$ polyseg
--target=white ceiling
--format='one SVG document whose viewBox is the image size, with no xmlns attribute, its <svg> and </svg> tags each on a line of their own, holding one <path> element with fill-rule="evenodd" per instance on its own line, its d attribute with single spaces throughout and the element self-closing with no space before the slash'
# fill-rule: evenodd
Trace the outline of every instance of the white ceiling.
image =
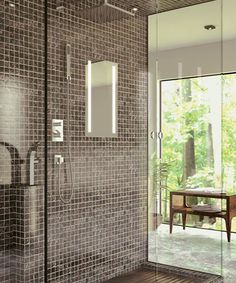
<svg viewBox="0 0 236 283">
<path fill-rule="evenodd" d="M 215 1 L 170 11 L 151 16 L 150 21 L 151 34 L 149 43 L 151 51 L 157 49 L 162 50 L 178 48 L 186 46 L 191 46 L 220 41 L 223 30 L 223 39 L 226 40 L 236 39 L 236 0 L 215 0 Z M 205 30 L 204 26 L 210 24 L 215 25 L 217 29 L 209 31 Z M 220 4 L 223 3 L 223 6 Z"/>
</svg>

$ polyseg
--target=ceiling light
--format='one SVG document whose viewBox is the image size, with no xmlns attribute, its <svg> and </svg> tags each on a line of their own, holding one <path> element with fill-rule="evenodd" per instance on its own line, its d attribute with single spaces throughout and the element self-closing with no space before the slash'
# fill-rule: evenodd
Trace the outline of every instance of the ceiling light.
<svg viewBox="0 0 236 283">
<path fill-rule="evenodd" d="M 15 4 L 10 2 L 9 5 L 10 7 L 15 8 Z"/>
<path fill-rule="evenodd" d="M 134 13 L 135 13 L 139 10 L 137 9 L 139 8 L 136 7 L 132 8 L 131 12 L 132 11 Z"/>
<path fill-rule="evenodd" d="M 216 29 L 216 26 L 214 25 L 205 25 L 204 28 L 209 31 L 212 30 Z"/>
</svg>

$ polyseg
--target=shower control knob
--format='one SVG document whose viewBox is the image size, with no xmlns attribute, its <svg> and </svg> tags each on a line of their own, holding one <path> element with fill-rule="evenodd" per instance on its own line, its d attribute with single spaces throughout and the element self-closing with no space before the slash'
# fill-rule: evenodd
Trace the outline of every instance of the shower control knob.
<svg viewBox="0 0 236 283">
<path fill-rule="evenodd" d="M 40 158 L 36 158 L 34 161 L 35 164 L 37 164 L 41 161 Z"/>
<path fill-rule="evenodd" d="M 62 142 L 63 140 L 63 120 L 61 119 L 53 119 L 52 122 L 52 141 L 55 142 Z"/>
<path fill-rule="evenodd" d="M 61 165 L 64 161 L 64 157 L 61 156 L 63 155 L 54 155 L 54 164 L 57 165 Z"/>
</svg>

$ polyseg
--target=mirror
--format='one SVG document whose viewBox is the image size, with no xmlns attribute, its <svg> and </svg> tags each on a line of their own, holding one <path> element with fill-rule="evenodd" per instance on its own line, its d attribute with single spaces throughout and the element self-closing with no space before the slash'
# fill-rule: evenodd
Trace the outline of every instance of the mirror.
<svg viewBox="0 0 236 283">
<path fill-rule="evenodd" d="M 117 106 L 118 84 L 118 64 L 112 62 L 106 61 L 102 61 L 93 63 L 89 60 L 86 66 L 86 136 L 91 137 L 117 137 Z"/>
</svg>

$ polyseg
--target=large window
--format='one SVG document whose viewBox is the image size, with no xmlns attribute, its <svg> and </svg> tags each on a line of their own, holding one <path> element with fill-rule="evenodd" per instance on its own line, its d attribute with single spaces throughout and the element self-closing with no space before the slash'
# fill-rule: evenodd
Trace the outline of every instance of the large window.
<svg viewBox="0 0 236 283">
<path fill-rule="evenodd" d="M 175 190 L 181 188 L 187 188 L 208 187 L 230 191 L 234 190 L 236 185 L 236 145 L 235 141 L 236 137 L 236 74 L 229 74 L 227 75 L 219 75 L 187 79 L 163 81 L 161 83 L 161 110 L 162 120 L 161 126 L 164 136 L 162 140 L 162 159 L 169 164 L 169 172 L 167 182 L 168 190 Z M 188 220 L 188 225 L 204 228 L 220 229 L 221 225 L 220 220 L 214 219 L 199 219 L 199 217 L 191 216 Z M 167 191 L 162 194 L 162 213 L 164 217 L 164 221 L 168 221 L 168 201 L 169 195 Z M 203 199 L 189 198 L 188 201 L 191 204 L 202 202 L 207 203 L 214 201 L 209 199 Z M 233 224 L 233 230 L 236 231 L 236 221 Z M 175 219 L 176 223 L 181 220 Z"/>
</svg>

